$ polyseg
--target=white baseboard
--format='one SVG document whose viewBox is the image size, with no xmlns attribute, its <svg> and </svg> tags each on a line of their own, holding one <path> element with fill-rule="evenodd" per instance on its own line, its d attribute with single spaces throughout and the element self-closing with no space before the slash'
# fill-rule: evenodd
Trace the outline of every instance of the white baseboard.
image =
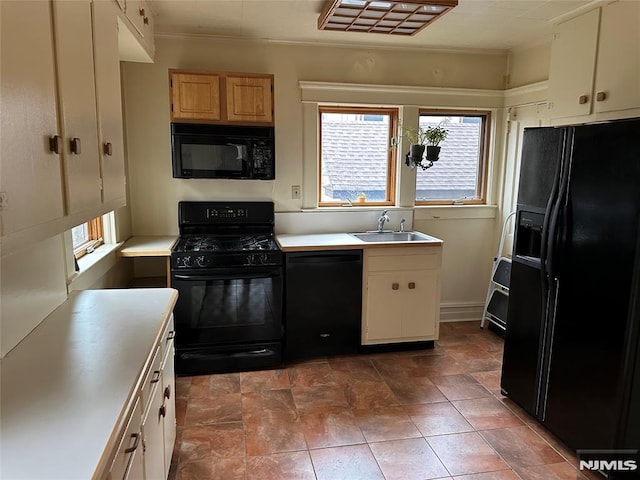
<svg viewBox="0 0 640 480">
<path fill-rule="evenodd" d="M 441 305 L 440 312 L 440 323 L 448 322 L 469 321 L 476 321 L 480 322 L 481 320 L 484 308 L 484 304 L 468 304 L 457 303 L 453 304 L 449 304 Z"/>
</svg>

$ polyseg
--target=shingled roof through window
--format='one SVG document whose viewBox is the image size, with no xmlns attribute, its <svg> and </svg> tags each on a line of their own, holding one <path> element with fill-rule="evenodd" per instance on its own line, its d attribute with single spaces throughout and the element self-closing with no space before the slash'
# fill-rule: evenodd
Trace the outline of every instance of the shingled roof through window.
<svg viewBox="0 0 640 480">
<path fill-rule="evenodd" d="M 322 125 L 322 164 L 323 186 L 330 191 L 352 190 L 361 191 L 385 190 L 387 177 L 388 127 L 384 122 L 369 121 L 344 122 L 326 119 Z M 440 144 L 442 148 L 439 161 L 426 172 L 418 168 L 417 190 L 427 190 L 432 189 L 457 191 L 470 189 L 475 191 L 478 162 L 478 133 L 481 125 L 477 123 L 449 123 L 445 126 L 449 131 L 447 139 Z"/>
</svg>

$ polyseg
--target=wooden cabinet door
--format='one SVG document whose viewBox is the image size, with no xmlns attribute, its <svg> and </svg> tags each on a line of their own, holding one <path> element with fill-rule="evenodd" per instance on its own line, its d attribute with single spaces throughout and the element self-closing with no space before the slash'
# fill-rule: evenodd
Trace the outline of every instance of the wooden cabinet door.
<svg viewBox="0 0 640 480">
<path fill-rule="evenodd" d="M 560 118 L 587 115 L 591 114 L 593 84 L 598 38 L 598 30 L 600 9 L 596 9 L 558 25 L 553 37 L 550 65 L 549 84 L 549 106 L 551 118 Z"/>
<path fill-rule="evenodd" d="M 366 340 L 384 340 L 402 337 L 402 323 L 403 293 L 400 289 L 401 274 L 397 272 L 387 272 L 366 275 L 366 326 Z"/>
<path fill-rule="evenodd" d="M 187 73 L 171 72 L 171 99 L 172 109 L 171 120 L 206 120 L 217 121 L 221 119 L 220 96 L 220 77 L 215 74 L 191 74 Z"/>
<path fill-rule="evenodd" d="M 67 214 L 74 214 L 86 209 L 99 207 L 101 203 L 101 180 L 98 148 L 96 100 L 92 40 L 91 4 L 89 0 L 54 2 L 54 18 L 58 72 L 58 94 L 63 127 L 64 163 L 67 206 Z M 72 147 L 75 140 L 76 150 Z"/>
<path fill-rule="evenodd" d="M 93 2 L 93 34 L 98 120 L 98 125 L 102 179 L 102 202 L 108 202 L 118 199 L 122 199 L 120 206 L 125 205 L 125 171 L 123 129 L 122 108 L 120 84 L 120 62 L 119 58 L 117 6 L 114 2 Z"/>
<path fill-rule="evenodd" d="M 403 273 L 401 283 L 401 289 L 403 293 L 402 312 L 402 329 L 401 337 L 406 338 L 414 338 L 434 337 L 439 306 L 438 295 L 439 291 L 438 278 L 438 270 L 417 270 Z"/>
<path fill-rule="evenodd" d="M 640 107 L 640 1 L 619 1 L 602 7 L 595 85 L 595 112 L 604 112 L 634 108 Z"/>
<path fill-rule="evenodd" d="M 1 211 L 0 234 L 5 235 L 62 217 L 64 213 L 63 192 L 61 173 L 61 156 L 49 151 L 49 138 L 59 133 L 56 110 L 55 72 L 51 3 L 47 2 L 18 2 L 0 1 L 0 31 L 1 63 L 0 100 L 2 111 L 0 133 L 0 190 L 6 198 L 7 204 Z"/>
<path fill-rule="evenodd" d="M 273 123 L 273 80 L 272 76 L 264 77 L 242 76 L 228 75 L 225 80 L 226 90 L 226 97 L 227 119 L 231 121 L 259 122 L 264 123 Z"/>
</svg>

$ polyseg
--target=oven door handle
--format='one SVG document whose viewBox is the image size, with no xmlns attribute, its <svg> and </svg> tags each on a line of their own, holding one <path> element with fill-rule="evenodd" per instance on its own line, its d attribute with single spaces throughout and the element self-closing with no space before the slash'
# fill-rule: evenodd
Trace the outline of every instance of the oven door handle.
<svg viewBox="0 0 640 480">
<path fill-rule="evenodd" d="M 275 271 L 273 272 L 268 272 L 237 274 L 232 273 L 226 274 L 205 274 L 201 275 L 195 274 L 191 275 L 177 274 L 173 274 L 173 279 L 177 280 L 198 281 L 234 280 L 237 279 L 254 279 L 271 278 L 279 276 L 280 272 Z"/>
</svg>

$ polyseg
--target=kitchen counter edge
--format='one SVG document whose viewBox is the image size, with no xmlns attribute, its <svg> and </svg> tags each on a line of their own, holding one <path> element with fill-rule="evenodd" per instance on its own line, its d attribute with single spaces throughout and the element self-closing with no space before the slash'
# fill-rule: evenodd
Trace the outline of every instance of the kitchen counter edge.
<svg viewBox="0 0 640 480">
<path fill-rule="evenodd" d="M 443 246 L 443 241 L 432 236 L 434 240 L 424 241 L 402 242 L 367 242 L 359 239 L 347 233 L 322 233 L 320 234 L 276 234 L 276 240 L 281 249 L 285 252 L 331 250 L 367 249 L 371 248 L 416 247 Z"/>
</svg>

